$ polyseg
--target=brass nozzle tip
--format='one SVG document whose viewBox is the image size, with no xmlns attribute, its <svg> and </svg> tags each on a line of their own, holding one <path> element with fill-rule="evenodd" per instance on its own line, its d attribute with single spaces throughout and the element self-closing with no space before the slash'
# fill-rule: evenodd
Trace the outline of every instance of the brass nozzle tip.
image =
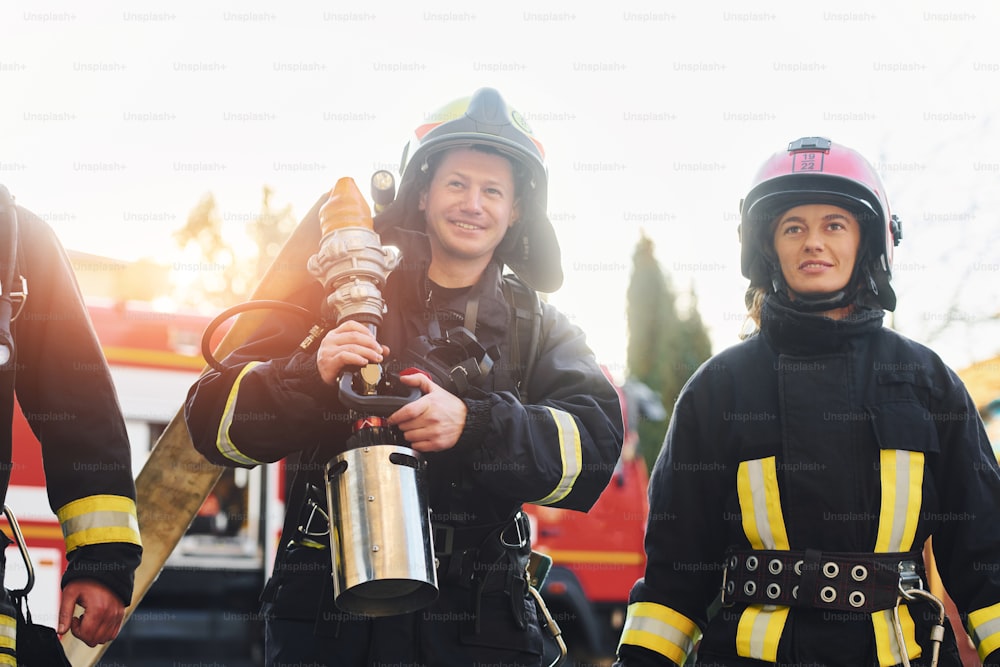
<svg viewBox="0 0 1000 667">
<path fill-rule="evenodd" d="M 344 177 L 338 180 L 330 192 L 329 198 L 322 206 L 319 212 L 320 224 L 324 235 L 341 228 L 350 227 L 364 227 L 368 229 L 373 229 L 372 217 L 369 206 L 352 178 Z"/>
</svg>

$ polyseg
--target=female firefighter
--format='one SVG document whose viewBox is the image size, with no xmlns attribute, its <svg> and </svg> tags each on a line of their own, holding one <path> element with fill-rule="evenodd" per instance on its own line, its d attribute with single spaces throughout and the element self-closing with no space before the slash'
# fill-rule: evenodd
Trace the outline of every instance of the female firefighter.
<svg viewBox="0 0 1000 667">
<path fill-rule="evenodd" d="M 552 292 L 563 282 L 557 242 L 546 212 L 546 172 L 541 145 L 496 90 L 484 88 L 428 117 L 404 152 L 399 195 L 373 222 L 382 242 L 401 248 L 400 260 L 382 290 L 386 309 L 376 337 L 368 327 L 349 319 L 325 334 L 318 349 L 299 348 L 308 327 L 294 318 L 274 317 L 251 342 L 228 357 L 225 370 L 208 372 L 191 388 L 185 415 L 195 446 L 210 460 L 225 466 L 251 466 L 303 452 L 274 572 L 264 592 L 266 664 L 365 665 L 542 665 L 543 635 L 524 569 L 531 551 L 528 525 L 520 504 L 529 501 L 587 511 L 608 483 L 622 446 L 622 419 L 616 391 L 602 373 L 580 330 L 552 307 L 539 301 L 537 356 L 523 338 L 520 361 L 531 363 L 523 375 L 510 339 L 515 307 L 505 296 L 504 264 L 533 288 Z M 384 362 L 386 373 L 419 390 L 420 397 L 388 416 L 388 424 L 401 431 L 401 442 L 424 454 L 440 596 L 426 609 L 381 615 L 346 613 L 337 608 L 331 583 L 331 549 L 325 509 L 323 464 L 346 449 L 354 416 L 335 389 L 343 371 Z M 304 289 L 299 302 L 317 313 L 327 294 L 317 281 Z M 406 375 L 410 366 L 427 372 Z"/>
<path fill-rule="evenodd" d="M 750 281 L 746 301 L 759 331 L 705 363 L 681 391 L 661 454 L 651 475 L 646 574 L 634 585 L 619 648 L 619 666 L 684 664 L 697 644 L 697 665 L 733 666 L 776 664 L 866 666 L 959 664 L 954 636 L 934 598 L 922 590 L 922 546 L 930 536 L 945 587 L 967 618 L 967 628 L 987 666 L 1000 663 L 1000 475 L 977 412 L 961 381 L 932 351 L 883 326 L 883 314 L 897 302 L 890 282 L 892 253 L 902 234 L 876 172 L 858 152 L 820 137 L 801 138 L 765 161 L 741 207 L 742 272 Z"/>
</svg>

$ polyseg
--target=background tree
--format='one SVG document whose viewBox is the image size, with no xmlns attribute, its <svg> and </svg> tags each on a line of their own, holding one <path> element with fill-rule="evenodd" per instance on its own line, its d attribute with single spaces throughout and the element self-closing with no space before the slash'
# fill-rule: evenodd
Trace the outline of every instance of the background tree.
<svg viewBox="0 0 1000 667">
<path fill-rule="evenodd" d="M 265 185 L 262 189 L 261 209 L 255 218 L 244 226 L 244 238 L 227 238 L 223 220 L 214 197 L 211 193 L 206 194 L 191 211 L 185 225 L 174 233 L 174 238 L 189 260 L 177 262 L 173 265 L 176 281 L 184 284 L 182 300 L 193 305 L 220 307 L 227 307 L 247 299 L 253 288 L 269 266 L 296 224 L 290 204 L 279 210 L 272 209 L 272 189 Z"/>
<path fill-rule="evenodd" d="M 693 292 L 688 311 L 683 318 L 678 312 L 677 300 L 669 278 L 664 274 L 655 256 L 654 243 L 643 233 L 633 254 L 633 272 L 627 292 L 627 310 L 628 332 L 627 362 L 628 376 L 644 384 L 658 394 L 665 410 L 666 419 L 657 421 L 641 420 L 635 427 L 639 436 L 639 447 L 648 465 L 652 465 L 661 447 L 673 406 L 683 385 L 698 366 L 711 355 L 711 344 L 697 309 L 697 302 Z"/>
</svg>

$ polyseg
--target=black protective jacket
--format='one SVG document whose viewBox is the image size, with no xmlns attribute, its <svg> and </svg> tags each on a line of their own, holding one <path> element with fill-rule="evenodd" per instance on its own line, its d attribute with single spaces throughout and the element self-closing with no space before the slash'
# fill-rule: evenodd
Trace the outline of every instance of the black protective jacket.
<svg viewBox="0 0 1000 667">
<path fill-rule="evenodd" d="M 18 271 L 27 281 L 28 295 L 12 327 L 16 352 L 14 385 L 17 402 L 41 445 L 49 504 L 63 528 L 68 564 L 62 583 L 82 578 L 96 579 L 112 590 L 127 605 L 131 600 L 134 573 L 142 553 L 136 510 L 130 448 L 122 414 L 103 352 L 93 330 L 69 260 L 50 227 L 31 212 L 17 206 L 19 240 Z"/>
<path fill-rule="evenodd" d="M 996 665 L 1000 636 L 1000 474 L 978 414 L 961 381 L 932 351 L 882 326 L 882 311 L 862 310 L 842 321 L 794 312 L 771 298 L 764 306 L 761 333 L 716 355 L 697 371 L 679 396 L 663 449 L 651 476 L 646 575 L 634 585 L 619 653 L 621 666 L 682 664 L 703 632 L 698 652 L 699 665 L 892 665 L 902 662 L 889 611 L 855 612 L 823 607 L 825 603 L 770 605 L 763 586 L 750 587 L 761 604 L 740 601 L 718 608 L 723 568 L 731 550 L 807 551 L 824 564 L 823 553 L 912 554 L 916 560 L 929 537 L 944 585 L 967 620 L 980 654 Z M 912 664 L 928 664 L 931 605 L 912 601 L 899 611 Z M 878 594 L 871 587 L 851 582 L 847 568 L 828 579 L 813 578 L 858 601 Z M 960 665 L 949 627 L 940 665 Z M 752 575 L 743 572 L 735 583 L 741 591 Z M 803 577 L 785 581 L 806 586 Z"/>
<path fill-rule="evenodd" d="M 454 527 L 475 542 L 516 515 L 522 503 L 533 502 L 584 511 L 592 506 L 608 482 L 619 455 L 623 436 L 621 412 L 615 389 L 601 371 L 580 330 L 549 304 L 543 304 L 538 358 L 521 397 L 510 382 L 508 334 L 511 316 L 501 288 L 500 265 L 490 264 L 479 283 L 464 292 L 433 288 L 426 278 L 428 250 L 425 241 L 404 254 L 399 266 L 390 275 L 383 295 L 388 308 L 377 336 L 392 351 L 384 366 L 391 373 L 407 367 L 423 367 L 415 342 L 430 334 L 433 321 L 444 331 L 463 323 L 469 298 L 478 300 L 475 335 L 484 348 L 499 347 L 500 353 L 492 372 L 476 380 L 463 398 L 468 410 L 466 428 L 454 449 L 426 455 L 429 503 L 434 521 Z M 309 323 L 275 314 L 249 344 L 229 355 L 226 372 L 208 372 L 190 389 L 185 416 L 196 447 L 209 460 L 222 465 L 247 467 L 278 460 L 300 451 L 313 465 L 299 466 L 312 485 L 323 490 L 322 465 L 344 448 L 352 423 L 334 388 L 322 383 L 313 351 L 297 350 Z M 338 613 L 332 604 L 329 545 L 289 549 L 268 586 L 272 617 L 317 621 L 316 635 L 329 637 L 338 653 L 365 655 L 368 664 L 393 661 L 467 664 L 499 650 L 521 652 L 511 659 L 535 664 L 541 641 L 533 606 L 520 595 L 512 602 L 502 589 L 477 601 L 441 574 L 441 599 L 425 612 L 379 619 L 375 624 Z M 300 294 L 295 301 L 315 312 L 324 298 L 318 282 Z M 282 659 L 309 659 L 309 653 L 282 654 Z"/>
</svg>

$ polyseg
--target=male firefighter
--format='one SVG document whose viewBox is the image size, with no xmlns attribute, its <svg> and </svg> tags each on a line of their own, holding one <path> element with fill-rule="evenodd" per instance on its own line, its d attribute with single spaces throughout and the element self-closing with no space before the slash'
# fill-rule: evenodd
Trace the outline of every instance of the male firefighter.
<svg viewBox="0 0 1000 667">
<path fill-rule="evenodd" d="M 69 631 L 91 647 L 116 638 L 132 594 L 134 572 L 140 561 L 142 551 L 136 511 L 129 442 L 114 386 L 67 256 L 51 228 L 28 210 L 14 205 L 7 189 L 0 185 L 0 306 L 2 401 L 0 498 L 5 499 L 11 470 L 11 427 L 15 398 L 41 445 L 49 504 L 62 526 L 68 564 L 63 576 L 57 630 L 60 635 Z M 15 611 L 5 589 L 0 591 L 0 664 L 16 664 Z M 74 616 L 77 604 L 83 609 L 82 615 Z M 0 557 L 0 579 L 5 563 Z M 0 537 L 6 547 L 8 538 Z"/>
<path fill-rule="evenodd" d="M 562 284 L 559 247 L 546 211 L 547 172 L 541 143 L 497 91 L 485 87 L 431 115 L 404 152 L 398 197 L 373 222 L 382 242 L 401 249 L 400 261 L 384 286 L 386 310 L 377 339 L 368 327 L 350 320 L 326 332 L 318 349 L 300 350 L 305 329 L 298 319 L 274 317 L 251 342 L 228 357 L 228 370 L 207 372 L 190 390 L 185 415 L 195 445 L 208 459 L 221 465 L 251 467 L 303 451 L 308 489 L 324 489 L 323 463 L 344 449 L 351 425 L 335 386 L 341 373 L 379 362 L 420 396 L 388 416 L 388 424 L 425 460 L 435 540 L 439 597 L 422 611 L 374 617 L 337 612 L 331 585 L 331 557 L 326 525 L 316 519 L 326 500 L 311 493 L 287 509 L 292 514 L 272 578 L 265 590 L 266 664 L 366 665 L 423 664 L 465 666 L 476 664 L 540 665 L 544 641 L 524 570 L 530 553 L 529 527 L 520 505 L 529 502 L 586 511 L 608 483 L 622 446 L 622 418 L 616 391 L 601 371 L 580 330 L 548 303 L 540 303 L 537 346 L 520 341 L 520 356 L 511 348 L 514 308 L 505 296 L 504 264 L 530 287 L 551 293 Z M 300 304 L 316 312 L 325 295 L 318 281 L 302 293 Z M 430 349 L 456 364 L 430 364 L 423 353 Z M 479 350 L 476 363 L 461 363 L 471 349 Z M 518 382 L 523 362 L 528 369 Z"/>
</svg>

